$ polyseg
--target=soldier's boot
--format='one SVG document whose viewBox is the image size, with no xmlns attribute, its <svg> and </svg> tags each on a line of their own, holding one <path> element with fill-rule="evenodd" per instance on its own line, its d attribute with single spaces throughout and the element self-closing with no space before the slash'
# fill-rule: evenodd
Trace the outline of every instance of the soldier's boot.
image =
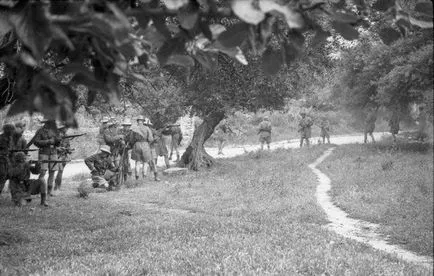
<svg viewBox="0 0 434 276">
<path fill-rule="evenodd" d="M 47 194 L 45 193 L 41 193 L 41 205 L 45 207 L 48 207 L 49 206 L 47 202 L 46 201 Z"/>
<path fill-rule="evenodd" d="M 154 172 L 154 180 L 158 182 L 158 181 L 162 180 L 158 177 L 158 172 Z"/>
<path fill-rule="evenodd" d="M 50 196 L 54 196 L 52 192 L 53 190 L 53 186 L 48 186 L 48 195 Z"/>
</svg>

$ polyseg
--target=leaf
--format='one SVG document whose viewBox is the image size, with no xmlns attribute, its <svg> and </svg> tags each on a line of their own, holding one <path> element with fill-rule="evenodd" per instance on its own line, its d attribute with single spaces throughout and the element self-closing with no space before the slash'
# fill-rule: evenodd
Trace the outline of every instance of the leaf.
<svg viewBox="0 0 434 276">
<path fill-rule="evenodd" d="M 171 38 L 171 34 L 168 28 L 165 23 L 166 22 L 165 17 L 161 16 L 153 16 L 152 19 L 154 25 L 157 30 L 167 39 Z"/>
<path fill-rule="evenodd" d="M 162 1 L 166 6 L 169 10 L 176 10 L 182 7 L 187 4 L 188 4 L 189 0 L 162 0 Z"/>
<path fill-rule="evenodd" d="M 219 35 L 225 31 L 226 31 L 226 27 L 220 24 L 211 24 L 209 27 L 211 31 L 212 35 L 212 39 L 216 39 Z"/>
<path fill-rule="evenodd" d="M 276 2 L 276 0 L 259 0 L 259 6 L 261 11 L 265 13 L 273 12 L 274 11 L 279 13 L 283 15 L 290 29 L 291 28 L 297 28 L 299 29 L 304 27 L 305 23 L 302 15 L 287 5 L 282 5 Z"/>
<path fill-rule="evenodd" d="M 345 7 L 346 3 L 346 1 L 344 0 L 334 0 L 336 1 L 331 1 L 333 2 L 333 6 L 338 9 L 343 9 Z"/>
<path fill-rule="evenodd" d="M 350 25 L 349 24 L 335 21 L 333 21 L 332 24 L 333 27 L 344 39 L 351 40 L 357 39 L 359 36 L 359 34 L 357 30 L 355 29 Z"/>
<path fill-rule="evenodd" d="M 423 2 L 417 3 L 415 7 L 415 11 L 418 12 L 428 15 L 432 18 L 433 16 L 433 5 L 431 1 L 427 2 Z"/>
<path fill-rule="evenodd" d="M 290 42 L 294 44 L 294 46 L 299 47 L 297 48 L 302 48 L 305 40 L 305 37 L 299 32 L 295 30 L 288 32 L 288 38 Z"/>
<path fill-rule="evenodd" d="M 354 13 L 347 11 L 345 13 L 343 12 L 337 12 L 337 11 L 332 14 L 333 18 L 337 21 L 347 23 L 355 23 L 357 22 L 359 18 Z"/>
<path fill-rule="evenodd" d="M 284 49 L 285 64 L 286 62 L 287 66 L 291 65 L 294 60 L 296 60 L 296 59 L 299 54 L 299 50 L 290 43 L 286 42 L 285 41 L 283 51 Z"/>
<path fill-rule="evenodd" d="M 230 27 L 225 31 L 220 34 L 217 38 L 218 41 L 224 46 L 229 48 L 233 47 L 240 46 L 244 40 L 248 37 L 248 29 L 249 25 L 243 22 L 242 22 L 235 24 Z"/>
<path fill-rule="evenodd" d="M 92 104 L 95 100 L 97 95 L 97 91 L 90 89 L 88 89 L 87 104 L 88 106 L 92 105 Z"/>
<path fill-rule="evenodd" d="M 397 40 L 401 37 L 400 33 L 392 28 L 387 27 L 385 28 L 384 28 L 379 31 L 379 35 L 384 44 L 389 45 L 396 41 Z"/>
<path fill-rule="evenodd" d="M 193 67 L 194 65 L 194 61 L 192 57 L 185 55 L 180 55 L 176 54 L 170 56 L 167 61 L 166 64 L 171 64 L 178 65 L 186 67 Z"/>
<path fill-rule="evenodd" d="M 197 51 L 194 56 L 194 57 L 202 66 L 211 71 L 215 69 L 217 65 L 217 61 L 213 54 L 212 53 L 208 53 L 201 51 Z"/>
<path fill-rule="evenodd" d="M 262 57 L 262 66 L 263 70 L 266 74 L 273 75 L 277 73 L 280 69 L 283 63 L 282 60 L 280 51 L 276 51 L 269 47 L 270 48 L 267 48 Z"/>
<path fill-rule="evenodd" d="M 184 48 L 184 46 L 182 42 L 178 39 L 172 39 L 170 40 L 165 42 L 162 47 L 158 50 L 157 55 L 158 60 L 161 66 L 165 65 L 169 57 L 176 51 Z"/>
<path fill-rule="evenodd" d="M 379 11 L 386 11 L 390 8 L 394 7 L 395 3 L 395 0 L 378 0 L 372 5 L 373 9 L 375 9 Z"/>
<path fill-rule="evenodd" d="M 330 35 L 330 32 L 322 30 L 321 28 L 316 30 L 316 33 L 311 42 L 314 48 L 319 46 L 323 44 Z"/>
<path fill-rule="evenodd" d="M 242 20 L 250 24 L 254 24 L 255 25 L 259 23 L 265 18 L 265 13 L 260 10 L 257 9 L 253 6 L 254 0 L 234 0 L 231 2 L 231 6 L 234 13 Z"/>
<path fill-rule="evenodd" d="M 193 29 L 195 26 L 199 16 L 200 15 L 196 12 L 182 12 L 178 14 L 178 19 L 182 28 L 189 30 Z"/>
<path fill-rule="evenodd" d="M 49 21 L 46 17 L 43 5 L 40 5 L 36 3 L 32 3 L 27 5 L 25 9 L 18 13 L 10 13 L 8 19 L 9 23 L 13 26 L 15 32 L 22 43 L 30 49 L 36 60 L 40 60 L 51 42 L 52 38 L 52 34 Z"/>
</svg>

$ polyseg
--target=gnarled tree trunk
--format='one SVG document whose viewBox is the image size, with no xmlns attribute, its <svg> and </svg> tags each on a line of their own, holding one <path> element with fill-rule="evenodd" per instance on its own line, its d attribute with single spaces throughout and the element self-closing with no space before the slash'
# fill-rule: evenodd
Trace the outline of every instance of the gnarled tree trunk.
<svg viewBox="0 0 434 276">
<path fill-rule="evenodd" d="M 224 117 L 224 112 L 221 111 L 210 114 L 204 118 L 203 122 L 199 126 L 194 132 L 193 137 L 189 145 L 184 153 L 181 158 L 179 165 L 194 170 L 199 170 L 200 167 L 210 167 L 214 162 L 214 158 L 212 157 L 205 151 L 204 144 L 207 140 L 212 134 L 215 128 Z"/>
</svg>

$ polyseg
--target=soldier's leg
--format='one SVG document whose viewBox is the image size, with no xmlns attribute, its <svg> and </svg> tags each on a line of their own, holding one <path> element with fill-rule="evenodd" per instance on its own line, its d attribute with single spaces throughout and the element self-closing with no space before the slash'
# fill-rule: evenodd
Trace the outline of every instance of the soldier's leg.
<svg viewBox="0 0 434 276">
<path fill-rule="evenodd" d="M 11 195 L 12 202 L 17 206 L 21 206 L 22 204 L 21 199 L 19 186 L 19 182 L 15 181 L 11 179 L 9 182 L 9 188 Z"/>
<path fill-rule="evenodd" d="M 303 144 L 304 137 L 302 136 L 300 139 L 300 148 L 302 148 Z"/>
<path fill-rule="evenodd" d="M 63 171 L 63 169 L 59 169 L 57 172 L 57 176 L 56 174 L 54 189 L 55 191 L 59 189 L 59 191 L 62 183 Z"/>
<path fill-rule="evenodd" d="M 327 139 L 329 145 L 330 143 L 330 135 L 328 133 L 326 137 Z"/>
<path fill-rule="evenodd" d="M 46 198 L 48 189 L 46 179 L 45 181 L 45 176 L 47 172 L 47 170 L 45 169 L 43 170 L 41 170 L 38 180 L 42 181 L 41 182 L 40 194 L 41 196 L 41 205 L 45 206 L 49 206 L 48 205 L 46 202 Z"/>
<path fill-rule="evenodd" d="M 0 195 L 4 187 L 7 180 L 7 178 L 8 164 L 0 159 Z"/>
<path fill-rule="evenodd" d="M 168 155 L 164 155 L 164 159 L 166 167 L 166 168 L 170 168 L 170 165 Z"/>
<path fill-rule="evenodd" d="M 156 166 L 153 162 L 154 161 L 151 161 L 148 163 L 151 170 L 152 171 L 154 172 L 154 180 L 156 181 L 160 181 L 159 177 L 158 176 L 158 170 Z"/>
<path fill-rule="evenodd" d="M 310 145 L 310 138 L 305 138 L 306 140 L 306 144 L 308 148 Z"/>
<path fill-rule="evenodd" d="M 367 143 L 367 133 L 365 130 L 364 135 L 364 143 Z"/>
<path fill-rule="evenodd" d="M 373 132 L 370 132 L 369 134 L 371 138 L 373 143 L 375 143 L 375 138 L 374 140 Z"/>
<path fill-rule="evenodd" d="M 140 163 L 140 162 L 136 160 L 135 163 L 135 175 L 136 181 L 139 177 Z"/>
<path fill-rule="evenodd" d="M 55 176 L 56 171 L 53 170 L 49 170 L 48 173 L 47 187 L 48 191 L 48 195 L 53 196 L 52 192 L 53 188 L 53 187 Z"/>
</svg>

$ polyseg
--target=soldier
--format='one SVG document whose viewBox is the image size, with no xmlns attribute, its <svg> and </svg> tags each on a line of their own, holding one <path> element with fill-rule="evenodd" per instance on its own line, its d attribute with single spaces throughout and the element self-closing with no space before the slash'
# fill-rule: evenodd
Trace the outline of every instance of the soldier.
<svg viewBox="0 0 434 276">
<path fill-rule="evenodd" d="M 169 152 L 170 150 L 170 146 L 172 142 L 172 130 L 170 125 L 165 125 L 161 131 L 161 135 L 162 141 L 166 148 L 166 151 Z"/>
<path fill-rule="evenodd" d="M 70 143 L 70 138 L 65 138 L 67 130 L 67 129 L 66 125 L 62 124 L 60 124 L 58 128 L 59 133 L 61 140 L 59 145 L 57 149 L 58 159 L 60 161 L 64 161 L 58 164 L 58 171 L 56 176 L 54 190 L 60 190 L 62 183 L 63 172 L 66 165 L 69 160 L 70 162 L 70 155 L 72 151 Z"/>
<path fill-rule="evenodd" d="M 311 128 L 313 124 L 313 121 L 310 116 L 307 116 L 306 112 L 302 111 L 303 112 L 300 112 L 301 119 L 299 122 L 300 143 L 300 149 L 303 145 L 303 141 L 305 140 L 308 147 L 310 146 Z"/>
<path fill-rule="evenodd" d="M 262 122 L 260 123 L 258 132 L 259 136 L 259 140 L 261 144 L 261 150 L 263 150 L 264 144 L 267 143 L 267 147 L 269 151 L 270 149 L 271 137 L 272 127 L 271 122 L 270 122 L 268 117 L 264 117 Z"/>
<path fill-rule="evenodd" d="M 399 111 L 396 107 L 391 111 L 391 115 L 388 123 L 390 128 L 390 132 L 391 132 L 393 139 L 393 141 L 395 144 L 397 139 L 396 136 L 398 133 L 400 128 L 399 124 L 400 120 L 399 115 Z"/>
<path fill-rule="evenodd" d="M 104 134 L 104 138 L 105 142 L 110 148 L 110 149 L 115 166 L 118 167 L 120 162 L 120 156 L 122 152 L 122 150 L 125 145 L 125 141 L 123 140 L 123 136 L 119 134 L 117 127 L 117 123 L 115 121 L 111 121 L 108 123 L 108 127 L 105 131 Z"/>
<path fill-rule="evenodd" d="M 15 124 L 15 131 L 13 137 L 13 150 L 21 150 L 26 149 L 27 143 L 27 142 L 23 136 L 23 135 L 26 125 L 24 122 L 18 122 L 16 123 Z"/>
<path fill-rule="evenodd" d="M 26 156 L 24 152 L 17 152 L 14 156 L 13 162 L 11 168 L 9 169 L 10 185 L 11 197 L 16 206 L 22 206 L 25 199 L 29 204 L 31 201 L 31 195 L 35 195 L 40 193 L 40 190 L 43 185 L 42 181 L 39 179 L 30 179 L 30 174 L 40 174 L 41 164 L 38 162 L 31 164 L 26 160 Z M 41 205 L 45 205 L 45 202 L 41 199 Z"/>
<path fill-rule="evenodd" d="M 320 136 L 322 139 L 322 143 L 325 144 L 325 140 L 327 137 L 327 141 L 329 145 L 330 143 L 330 134 L 329 136 L 330 126 L 329 121 L 325 117 L 321 119 L 320 126 L 321 131 L 320 132 Z"/>
<path fill-rule="evenodd" d="M 173 151 L 175 150 L 177 157 L 176 162 L 178 162 L 180 158 L 179 149 L 181 142 L 183 138 L 182 132 L 180 126 L 181 125 L 172 125 L 171 130 L 172 139 L 171 140 L 171 147 L 169 159 L 172 160 Z"/>
<path fill-rule="evenodd" d="M 32 139 L 34 143 L 39 149 L 39 153 L 38 160 L 43 161 L 58 161 L 57 152 L 57 148 L 60 144 L 61 140 L 60 135 L 54 120 L 43 120 L 44 126 L 37 131 L 34 138 Z M 46 198 L 47 194 L 53 196 L 52 192 L 55 172 L 58 170 L 58 164 L 54 162 L 53 163 L 47 162 L 48 163 L 43 162 L 41 165 L 41 171 L 39 177 L 43 184 L 41 188 L 41 204 L 47 207 Z M 48 170 L 48 181 L 45 181 L 45 176 Z"/>
<path fill-rule="evenodd" d="M 420 107 L 419 107 L 418 126 L 418 130 L 416 140 L 421 141 L 423 142 L 424 140 L 427 136 L 426 130 L 427 122 L 427 114 L 423 106 L 422 106 Z"/>
<path fill-rule="evenodd" d="M 109 123 L 109 118 L 106 116 L 104 116 L 101 121 L 101 125 L 99 129 L 99 131 L 97 137 L 97 141 L 99 145 L 99 149 L 102 145 L 105 145 L 106 144 L 104 139 L 104 135 L 106 128 L 107 130 L 108 121 Z"/>
<path fill-rule="evenodd" d="M 132 132 L 130 138 L 130 143 L 132 146 L 131 158 L 135 161 L 135 176 L 136 180 L 139 179 L 139 170 L 141 164 L 142 170 L 142 177 L 144 178 L 146 174 L 145 167 L 145 163 L 149 164 L 149 166 L 154 173 L 154 177 L 155 181 L 159 181 L 157 169 L 154 163 L 151 151 L 150 143 L 154 141 L 151 129 L 144 124 L 146 120 L 144 116 L 141 115 L 137 117 L 137 126 L 133 127 Z"/>
<path fill-rule="evenodd" d="M 227 135 L 230 131 L 232 134 L 232 131 L 228 125 L 225 119 L 223 119 L 216 128 L 216 139 L 218 142 L 218 153 L 219 155 L 223 155 L 223 150 L 224 144 L 226 141 Z"/>
<path fill-rule="evenodd" d="M 151 129 L 154 141 L 150 143 L 151 150 L 151 154 L 152 154 L 155 166 L 157 166 L 158 158 L 160 156 L 164 157 L 166 168 L 170 167 L 168 155 L 169 155 L 165 142 L 162 138 L 162 134 L 161 131 L 158 131 L 152 127 L 153 125 L 149 119 L 147 118 L 145 124 Z"/>
<path fill-rule="evenodd" d="M 375 143 L 375 139 L 374 138 L 373 133 L 375 129 L 375 123 L 377 119 L 376 109 L 372 107 L 370 108 L 368 108 L 367 113 L 364 124 L 364 143 L 367 143 L 368 139 L 368 133 L 371 138 L 373 143 Z"/>
<path fill-rule="evenodd" d="M 3 132 L 0 136 L 0 195 L 8 178 L 9 158 L 10 158 L 9 151 L 13 146 L 13 137 L 15 130 L 15 128 L 13 124 L 5 124 L 3 127 Z"/>
<path fill-rule="evenodd" d="M 129 151 L 131 148 L 131 146 L 130 142 L 132 133 L 131 128 L 132 124 L 130 120 L 127 119 L 122 122 L 122 129 L 120 129 L 119 134 L 123 136 L 123 140 L 125 141 L 125 145 L 122 150 L 121 154 L 121 158 L 122 174 L 123 180 L 126 181 L 128 177 L 132 175 L 132 170 L 130 164 Z"/>
<path fill-rule="evenodd" d="M 111 152 L 109 146 L 105 145 L 102 145 L 99 153 L 94 154 L 90 156 L 85 159 L 85 163 L 91 172 L 91 178 L 93 182 L 93 188 L 105 188 L 108 190 L 117 185 L 118 174 L 117 176 L 118 168 L 114 164 L 110 156 Z"/>
</svg>

